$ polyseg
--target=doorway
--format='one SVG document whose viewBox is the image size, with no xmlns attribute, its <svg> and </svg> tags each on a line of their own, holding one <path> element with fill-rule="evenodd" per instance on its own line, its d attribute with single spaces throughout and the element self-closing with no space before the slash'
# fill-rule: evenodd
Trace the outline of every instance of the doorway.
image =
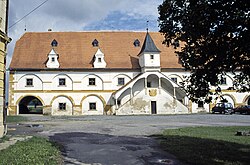
<svg viewBox="0 0 250 165">
<path fill-rule="evenodd" d="M 157 112 L 156 101 L 151 101 L 151 114 L 157 114 Z"/>
</svg>

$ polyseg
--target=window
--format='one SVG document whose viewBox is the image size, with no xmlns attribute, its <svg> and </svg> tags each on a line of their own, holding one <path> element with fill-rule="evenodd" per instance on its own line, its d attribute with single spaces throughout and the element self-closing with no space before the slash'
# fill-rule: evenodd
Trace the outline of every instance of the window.
<svg viewBox="0 0 250 165">
<path fill-rule="evenodd" d="M 140 47 L 140 42 L 137 38 L 134 42 L 134 46 L 136 47 Z"/>
<path fill-rule="evenodd" d="M 198 101 L 198 106 L 199 108 L 203 108 L 204 106 L 204 102 L 202 101 Z"/>
<path fill-rule="evenodd" d="M 220 84 L 222 85 L 226 85 L 227 84 L 226 79 L 226 77 L 222 77 L 221 81 L 220 79 Z"/>
<path fill-rule="evenodd" d="M 52 59 L 52 62 L 55 62 L 55 57 L 52 57 L 51 61 Z"/>
<path fill-rule="evenodd" d="M 89 85 L 96 85 L 95 82 L 95 78 L 89 78 Z"/>
<path fill-rule="evenodd" d="M 176 83 L 177 83 L 177 78 L 171 78 L 172 81 Z"/>
<path fill-rule="evenodd" d="M 28 78 L 27 80 L 26 78 L 26 86 L 33 86 L 33 79 L 32 78 Z"/>
<path fill-rule="evenodd" d="M 51 42 L 51 46 L 53 47 L 57 47 L 58 43 L 55 39 Z"/>
<path fill-rule="evenodd" d="M 96 110 L 96 103 L 89 103 L 89 110 Z"/>
<path fill-rule="evenodd" d="M 125 83 L 124 82 L 124 78 L 118 78 L 118 85 L 124 85 Z"/>
<path fill-rule="evenodd" d="M 98 62 L 101 62 L 101 58 L 98 58 Z"/>
<path fill-rule="evenodd" d="M 151 87 L 151 82 L 147 82 L 147 87 L 151 88 L 149 87 Z"/>
<path fill-rule="evenodd" d="M 59 86 L 65 86 L 66 84 L 66 79 L 64 78 L 59 78 Z"/>
<path fill-rule="evenodd" d="M 59 103 L 59 110 L 66 110 L 66 103 Z"/>
<path fill-rule="evenodd" d="M 154 59 L 154 55 L 150 55 L 150 59 Z"/>
<path fill-rule="evenodd" d="M 97 39 L 93 39 L 95 40 L 92 42 L 93 47 L 98 47 L 99 43 Z"/>
<path fill-rule="evenodd" d="M 120 106 L 121 104 L 121 100 L 117 100 L 117 105 Z"/>
</svg>

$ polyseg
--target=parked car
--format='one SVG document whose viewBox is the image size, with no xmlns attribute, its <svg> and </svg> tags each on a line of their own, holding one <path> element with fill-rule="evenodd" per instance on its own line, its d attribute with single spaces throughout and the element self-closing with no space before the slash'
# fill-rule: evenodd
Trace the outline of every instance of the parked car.
<svg viewBox="0 0 250 165">
<path fill-rule="evenodd" d="M 226 114 L 224 113 L 232 114 L 233 112 L 233 107 L 231 103 L 227 103 L 222 102 L 218 103 L 212 108 L 212 113 L 217 113 Z"/>
<path fill-rule="evenodd" d="M 241 105 L 243 106 L 239 106 L 233 109 L 234 111 L 234 113 L 246 114 L 250 114 L 250 105 Z"/>
</svg>

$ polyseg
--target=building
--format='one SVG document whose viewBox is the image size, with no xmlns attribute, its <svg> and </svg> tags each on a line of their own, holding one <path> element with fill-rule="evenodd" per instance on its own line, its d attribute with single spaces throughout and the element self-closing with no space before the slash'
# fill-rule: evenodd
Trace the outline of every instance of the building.
<svg viewBox="0 0 250 165">
<path fill-rule="evenodd" d="M 7 43 L 11 42 L 10 41 L 10 38 L 7 37 L 7 27 L 8 9 L 8 1 L 6 0 L 1 0 L 0 3 L 0 11 L 1 9 L 0 16 L 0 137 L 2 137 L 4 133 L 4 118 L 5 100 L 5 89 L 4 91 L 5 83 L 5 63 L 6 53 Z"/>
<path fill-rule="evenodd" d="M 172 114 L 195 113 L 203 111 L 209 112 L 214 103 L 220 99 L 215 100 L 215 102 L 210 104 L 204 104 L 202 101 L 197 104 L 188 100 L 185 93 L 181 88 L 180 84 L 190 73 L 185 71 L 180 63 L 175 51 L 180 49 L 179 44 L 168 47 L 162 44 L 163 36 L 157 32 L 123 32 L 119 31 L 107 32 L 53 32 L 34 32 L 26 33 L 18 40 L 16 44 L 12 61 L 10 65 L 9 100 L 9 114 L 14 115 L 26 113 L 31 113 L 30 107 L 43 107 L 39 113 L 57 115 L 127 115 L 150 114 Z M 226 87 L 232 83 L 230 78 L 225 77 L 226 85 L 222 86 L 222 90 L 226 91 L 222 98 L 229 98 L 229 101 L 236 105 L 249 102 L 249 93 L 238 94 L 234 91 L 228 91 Z"/>
</svg>

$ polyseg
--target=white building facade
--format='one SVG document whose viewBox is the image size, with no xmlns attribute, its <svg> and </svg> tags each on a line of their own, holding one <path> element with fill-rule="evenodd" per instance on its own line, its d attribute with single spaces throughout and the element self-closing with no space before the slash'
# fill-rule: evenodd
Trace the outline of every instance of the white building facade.
<svg viewBox="0 0 250 165">
<path fill-rule="evenodd" d="M 215 99 L 213 103 L 209 104 L 200 103 L 196 104 L 189 101 L 185 93 L 181 88 L 180 84 L 189 74 L 181 66 L 175 53 L 176 49 L 162 45 L 163 38 L 159 33 L 127 32 L 47 32 L 43 33 L 27 33 L 17 42 L 10 68 L 9 115 L 16 115 L 30 112 L 28 107 L 32 101 L 36 100 L 36 105 L 42 107 L 41 113 L 52 115 L 132 115 L 165 114 L 179 114 L 203 112 L 209 112 L 211 108 L 221 98 Z M 249 93 L 238 93 L 227 89 L 233 81 L 229 75 L 222 84 L 223 98 L 225 98 L 235 106 L 242 104 L 249 104 Z"/>
</svg>

